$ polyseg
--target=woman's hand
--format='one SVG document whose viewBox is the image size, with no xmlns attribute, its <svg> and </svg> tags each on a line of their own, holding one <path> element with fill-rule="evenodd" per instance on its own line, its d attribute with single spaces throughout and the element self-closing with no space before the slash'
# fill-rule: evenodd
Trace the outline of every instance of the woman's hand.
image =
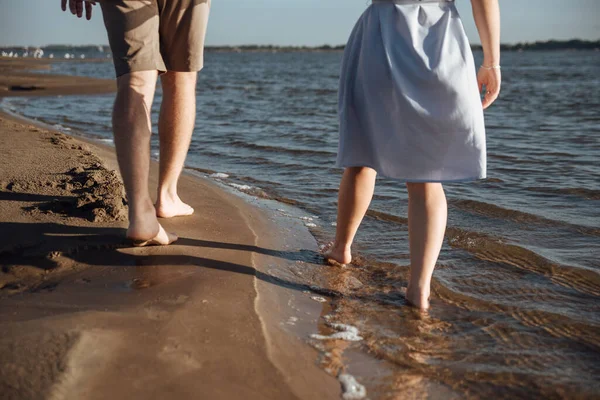
<svg viewBox="0 0 600 400">
<path fill-rule="evenodd" d="M 479 69 L 477 77 L 480 94 L 485 86 L 485 93 L 484 97 L 482 101 L 483 109 L 488 108 L 497 98 L 499 94 L 501 85 L 501 73 L 499 68 L 487 68 L 483 66 Z"/>
<path fill-rule="evenodd" d="M 92 16 L 92 8 L 95 3 L 94 1 L 74 0 L 61 0 L 61 7 L 64 12 L 67 8 L 67 1 L 68 3 L 70 12 L 74 15 L 77 15 L 80 19 L 83 15 L 84 9 L 85 7 L 85 11 L 86 19 L 90 20 Z"/>
</svg>

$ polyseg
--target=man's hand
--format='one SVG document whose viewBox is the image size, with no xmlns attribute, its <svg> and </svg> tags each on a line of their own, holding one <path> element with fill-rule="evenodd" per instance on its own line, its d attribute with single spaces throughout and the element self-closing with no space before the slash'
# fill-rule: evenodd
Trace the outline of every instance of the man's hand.
<svg viewBox="0 0 600 400">
<path fill-rule="evenodd" d="M 83 17 L 84 7 L 85 9 L 86 20 L 90 20 L 92 16 L 92 7 L 96 4 L 94 1 L 74 0 L 61 0 L 61 6 L 63 11 L 67 11 L 67 1 L 68 3 L 70 12 L 79 18 Z"/>
</svg>

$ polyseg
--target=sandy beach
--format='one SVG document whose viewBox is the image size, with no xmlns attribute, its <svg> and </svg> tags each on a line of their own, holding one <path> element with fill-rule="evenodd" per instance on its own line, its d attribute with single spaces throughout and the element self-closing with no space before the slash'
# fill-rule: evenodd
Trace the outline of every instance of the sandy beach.
<svg viewBox="0 0 600 400">
<path fill-rule="evenodd" d="M 269 276 L 269 271 L 303 261 L 302 255 L 315 256 L 317 245 L 301 223 L 277 221 L 272 215 L 209 181 L 185 173 L 180 182 L 181 197 L 197 211 L 192 217 L 161 221 L 166 229 L 178 233 L 180 240 L 170 247 L 132 248 L 124 241 L 127 207 L 112 148 L 74 137 L 8 114 L 0 114 L 0 327 L 0 398 L 10 399 L 340 399 L 340 382 L 317 366 L 318 353 L 302 337 L 316 331 L 322 307 L 306 293 Z M 34 73 L 23 69 L 48 69 L 47 63 L 33 60 L 0 60 L 0 96 L 110 93 L 114 88 L 114 81 Z M 157 167 L 153 164 L 150 187 L 156 187 Z"/>
</svg>

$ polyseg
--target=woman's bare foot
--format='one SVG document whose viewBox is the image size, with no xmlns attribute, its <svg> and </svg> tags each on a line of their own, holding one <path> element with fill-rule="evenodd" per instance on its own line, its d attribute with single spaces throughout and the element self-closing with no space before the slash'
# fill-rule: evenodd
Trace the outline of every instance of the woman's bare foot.
<svg viewBox="0 0 600 400">
<path fill-rule="evenodd" d="M 424 311 L 429 309 L 430 305 L 429 300 L 429 291 L 421 290 L 413 290 L 410 286 L 406 291 L 406 299 L 408 303 L 412 306 Z"/>
<path fill-rule="evenodd" d="M 160 197 L 155 206 L 156 210 L 156 216 L 160 218 L 171 218 L 179 216 L 188 216 L 194 214 L 194 209 L 189 205 L 181 201 L 181 199 L 176 195 L 173 196 L 167 195 Z"/>
<path fill-rule="evenodd" d="M 328 263 L 334 265 L 338 264 L 343 265 L 351 263 L 352 259 L 350 247 L 339 246 L 334 243 L 330 243 L 324 247 L 322 252 L 323 256 Z"/>
</svg>

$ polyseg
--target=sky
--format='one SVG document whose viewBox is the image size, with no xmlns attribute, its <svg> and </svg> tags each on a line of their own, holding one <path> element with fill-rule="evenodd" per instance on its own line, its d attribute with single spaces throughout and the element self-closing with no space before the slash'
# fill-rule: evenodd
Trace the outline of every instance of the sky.
<svg viewBox="0 0 600 400">
<path fill-rule="evenodd" d="M 345 43 L 354 24 L 362 12 L 368 6 L 369 0 L 213 0 L 207 36 L 207 45 L 267 44 L 278 45 L 337 45 Z M 0 0 L 0 46 L 38 46 L 52 44 L 107 44 L 100 8 L 96 6 L 92 21 L 80 20 L 60 10 L 60 0 Z M 600 0 L 500 0 L 502 23 L 502 43 L 529 42 L 539 40 L 578 38 L 592 40 L 600 40 Z M 480 43 L 472 16 L 469 0 L 455 0 L 471 43 Z"/>
</svg>

